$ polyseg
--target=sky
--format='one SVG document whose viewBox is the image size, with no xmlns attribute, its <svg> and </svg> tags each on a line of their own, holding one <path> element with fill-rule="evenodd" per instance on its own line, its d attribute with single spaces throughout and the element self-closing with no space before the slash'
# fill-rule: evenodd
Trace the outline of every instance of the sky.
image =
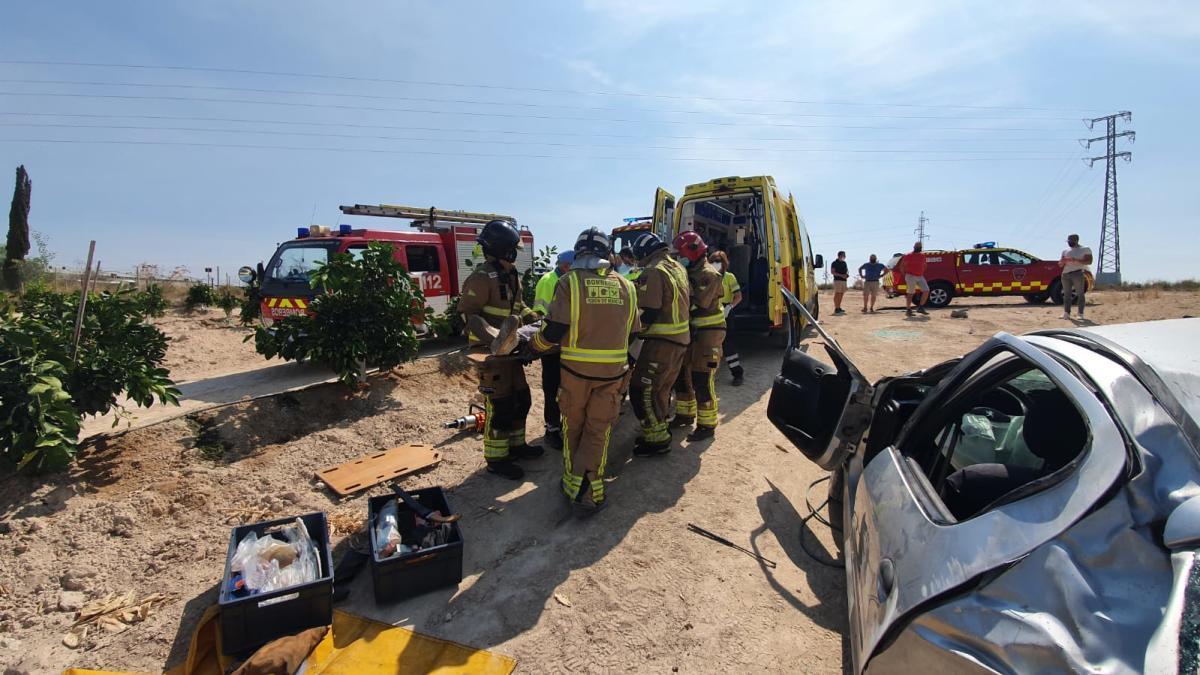
<svg viewBox="0 0 1200 675">
<path fill-rule="evenodd" d="M 1103 143 L 1085 148 L 1077 141 L 1102 134 L 1082 120 L 1130 110 L 1137 143 L 1117 142 L 1133 161 L 1118 163 L 1122 270 L 1125 281 L 1193 278 L 1200 199 L 1197 177 L 1200 137 L 1194 123 L 1200 99 L 1200 4 L 1104 2 L 713 2 L 709 0 L 585 0 L 581 2 L 313 2 L 44 0 L 7 6 L 0 29 L 0 167 L 26 166 L 33 181 L 31 228 L 46 237 L 59 265 L 80 265 L 93 238 L 105 270 L 129 270 L 139 263 L 228 271 L 269 258 L 276 245 L 305 224 L 368 223 L 338 213 L 338 204 L 387 203 L 508 214 L 533 230 L 538 245 L 568 246 L 585 227 L 613 228 L 625 217 L 650 215 L 656 186 L 680 195 L 685 185 L 727 175 L 773 175 L 782 190 L 793 194 L 818 252 L 830 259 L 842 248 L 854 263 L 911 248 L 918 216 L 925 212 L 929 247 L 954 248 L 990 240 L 1054 260 L 1072 231 L 1098 253 L 1105 164 L 1082 161 L 1105 153 Z"/>
</svg>

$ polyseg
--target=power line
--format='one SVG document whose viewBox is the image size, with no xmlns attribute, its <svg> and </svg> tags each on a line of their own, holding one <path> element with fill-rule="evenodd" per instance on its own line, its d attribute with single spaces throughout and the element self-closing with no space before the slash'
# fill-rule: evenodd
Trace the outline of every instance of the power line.
<svg viewBox="0 0 1200 675">
<path fill-rule="evenodd" d="M 1049 182 L 1023 220 L 1017 223 L 1014 233 L 1018 230 L 1023 230 L 1029 227 L 1033 218 L 1038 215 L 1046 200 L 1058 184 L 1069 172 L 1073 160 L 1068 159 L 1063 163 L 1055 174 L 1053 179 Z"/>
<path fill-rule="evenodd" d="M 863 143 L 886 142 L 978 142 L 977 138 L 878 138 L 864 139 L 742 136 L 737 137 L 658 134 L 619 134 L 600 132 L 527 131 L 519 130 L 458 128 L 397 125 L 361 124 L 345 122 L 323 122 L 246 118 L 181 116 L 167 115 L 103 114 L 32 112 L 12 112 L 0 111 L 0 116 L 63 117 L 90 119 L 129 119 L 267 124 L 286 126 L 304 126 L 437 132 L 533 136 L 592 137 L 639 139 L 768 141 L 775 142 L 803 141 L 812 142 L 859 142 Z M 1008 137 L 988 138 L 987 142 L 1051 142 L 1075 140 L 1074 136 L 1064 137 Z"/>
<path fill-rule="evenodd" d="M 576 148 L 616 148 L 685 151 L 696 149 L 684 146 L 574 143 L 536 141 L 517 141 L 474 139 L 460 139 L 408 136 L 394 136 L 241 129 L 128 125 L 47 123 L 18 123 L 0 122 L 0 127 L 35 128 L 96 129 L 135 131 L 165 131 L 232 134 L 253 134 L 348 139 L 475 144 L 492 144 L 522 146 L 531 145 Z M 951 149 L 945 150 L 929 149 L 825 148 L 724 147 L 711 150 L 751 152 L 804 153 L 897 154 L 964 154 L 983 155 L 999 153 L 1030 154 L 1030 150 L 1005 148 L 995 149 Z"/>
<path fill-rule="evenodd" d="M 1077 121 L 1078 117 L 1044 117 L 982 116 L 974 115 L 970 117 L 953 116 L 915 115 L 778 112 L 710 110 L 673 110 L 667 109 L 606 106 L 588 106 L 536 103 L 521 101 L 487 101 L 483 100 L 380 95 L 326 91 L 298 90 L 183 84 L 114 82 L 67 80 L 22 79 L 0 79 L 1 84 L 47 84 L 81 86 L 132 87 L 140 88 L 181 89 L 251 93 L 316 96 L 435 103 L 536 108 L 553 108 L 575 110 L 626 112 L 645 112 L 659 114 L 718 115 L 733 115 L 767 117 L 917 119 L 976 121 L 974 120 L 1018 120 Z"/>
<path fill-rule="evenodd" d="M 662 157 L 577 155 L 453 152 L 400 149 L 360 148 L 344 148 L 218 143 L 172 141 L 66 139 L 40 139 L 0 138 L 2 143 L 90 144 L 146 146 L 172 146 L 330 152 L 440 156 L 512 158 L 643 161 L 650 160 L 666 161 L 730 163 L 741 162 L 762 162 L 761 158 L 689 157 L 668 156 Z M 960 162 L 983 161 L 1054 161 L 1062 158 L 1058 155 L 1044 156 L 985 158 L 964 157 L 960 158 L 876 159 L 867 160 L 826 159 L 827 162 Z"/>
<path fill-rule="evenodd" d="M 209 97 L 123 95 L 53 92 L 0 92 L 0 96 L 73 98 L 143 101 L 166 101 L 196 103 L 230 103 L 242 105 L 260 105 L 317 109 L 350 110 L 374 112 L 402 112 L 409 113 L 523 119 L 650 124 L 723 126 L 728 127 L 830 128 L 865 129 L 898 129 L 913 130 L 913 127 L 895 126 L 801 124 L 771 122 L 744 122 L 657 120 L 603 117 L 581 117 L 558 115 L 520 114 L 512 113 L 359 106 L 339 104 L 252 100 Z M 1008 131 L 1049 131 L 1053 129 L 1032 127 L 921 127 L 927 130 Z"/>
<path fill-rule="evenodd" d="M 24 65 L 155 70 L 182 72 L 199 72 L 254 75 L 423 86 L 433 86 L 550 94 L 562 94 L 596 96 L 612 96 L 722 102 L 779 103 L 810 105 L 826 105 L 947 109 L 1053 111 L 1090 111 L 1094 108 L 999 106 L 831 101 L 710 96 L 592 90 L 576 90 L 559 88 L 529 87 L 428 80 L 417 80 L 246 69 L 209 67 L 83 62 L 39 60 L 0 60 L 0 65 Z"/>
</svg>

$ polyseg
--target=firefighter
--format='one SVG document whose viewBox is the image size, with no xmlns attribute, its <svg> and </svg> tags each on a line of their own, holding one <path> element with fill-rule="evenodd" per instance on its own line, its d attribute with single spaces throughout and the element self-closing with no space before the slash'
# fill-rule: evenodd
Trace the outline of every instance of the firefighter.
<svg viewBox="0 0 1200 675">
<path fill-rule="evenodd" d="M 465 320 L 470 344 L 476 353 L 484 354 L 493 338 L 492 329 L 498 328 L 511 316 L 519 317 L 524 324 L 536 319 L 536 314 L 523 306 L 519 275 L 514 266 L 521 237 L 515 225 L 505 220 L 492 220 L 482 228 L 477 238 L 486 259 L 463 282 L 458 308 Z M 525 473 L 514 460 L 536 458 L 543 454 L 542 447 L 527 445 L 525 438 L 525 421 L 531 406 L 531 396 L 520 359 L 478 358 L 479 389 L 485 399 L 484 455 L 489 472 L 514 480 L 522 478 Z"/>
<path fill-rule="evenodd" d="M 557 400 L 557 394 L 560 384 L 560 355 L 556 353 L 549 353 L 542 356 L 542 389 L 544 401 L 545 442 L 555 449 L 562 449 L 562 439 L 560 423 L 561 416 Z M 564 251 L 558 255 L 555 268 L 545 274 L 538 280 L 535 290 L 534 311 L 541 317 L 547 316 L 559 278 L 568 272 L 575 257 L 574 251 Z"/>
<path fill-rule="evenodd" d="M 575 259 L 570 270 L 556 285 L 546 322 L 530 341 L 530 349 L 543 354 L 559 343 L 561 354 L 561 384 L 558 394 L 562 417 L 564 472 L 563 487 L 577 517 L 589 517 L 606 505 L 604 478 L 611 429 L 619 414 L 621 384 L 628 366 L 626 362 L 631 335 L 640 330 L 633 285 L 613 270 L 609 261 L 609 237 L 594 227 L 581 232 L 574 246 Z"/>
<path fill-rule="evenodd" d="M 725 361 L 733 377 L 731 386 L 741 386 L 744 382 L 744 369 L 740 362 L 740 357 L 733 342 L 733 319 L 731 315 L 732 310 L 742 302 L 743 296 L 739 283 L 733 273 L 729 271 L 728 256 L 724 251 L 716 251 L 709 256 L 709 260 L 723 276 L 722 283 L 723 287 L 722 304 L 724 313 L 726 317 L 726 336 L 722 347 L 725 357 Z"/>
<path fill-rule="evenodd" d="M 726 325 L 722 302 L 724 292 L 723 275 L 707 259 L 707 247 L 701 236 L 692 230 L 679 233 L 673 242 L 673 247 L 681 263 L 686 264 L 691 298 L 690 329 L 691 339 L 684 364 L 677 376 L 675 384 L 676 402 L 676 416 L 671 426 L 690 428 L 695 422 L 696 428 L 688 437 L 688 441 L 697 441 L 713 437 L 717 426 L 718 402 L 715 389 L 715 376 L 721 361 L 722 344 L 726 333 Z"/>
<path fill-rule="evenodd" d="M 682 266 L 669 256 L 668 245 L 653 233 L 642 233 L 634 242 L 632 248 L 641 268 L 636 288 L 642 331 L 639 335 L 642 340 L 629 390 L 632 407 L 642 427 L 634 452 L 642 457 L 670 452 L 671 436 L 668 425 L 672 387 L 684 359 L 689 341 L 689 313 L 690 299 L 687 275 Z"/>
</svg>

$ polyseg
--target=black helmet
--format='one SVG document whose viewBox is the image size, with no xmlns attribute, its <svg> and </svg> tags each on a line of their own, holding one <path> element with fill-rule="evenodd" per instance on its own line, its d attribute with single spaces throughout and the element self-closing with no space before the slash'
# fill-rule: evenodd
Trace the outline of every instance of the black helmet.
<svg viewBox="0 0 1200 675">
<path fill-rule="evenodd" d="M 482 246 L 483 254 L 512 262 L 516 261 L 516 253 L 521 244 L 519 232 L 514 224 L 508 221 L 496 219 L 488 222 L 480 231 L 476 241 Z"/>
<path fill-rule="evenodd" d="M 610 250 L 610 243 L 608 235 L 604 233 L 595 227 L 591 227 L 583 231 L 576 240 L 573 250 L 576 255 L 583 255 L 588 254 L 603 257 L 608 257 Z"/>
<path fill-rule="evenodd" d="M 632 245 L 632 250 L 633 254 L 637 259 L 642 260 L 657 251 L 668 247 L 669 246 L 654 233 L 647 232 L 640 235 L 635 239 Z"/>
</svg>

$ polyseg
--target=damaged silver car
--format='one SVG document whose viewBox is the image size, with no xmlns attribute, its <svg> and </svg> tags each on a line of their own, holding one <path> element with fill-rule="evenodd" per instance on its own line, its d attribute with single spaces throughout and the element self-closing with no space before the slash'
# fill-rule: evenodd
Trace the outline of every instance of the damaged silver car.
<svg viewBox="0 0 1200 675">
<path fill-rule="evenodd" d="M 1200 318 L 1012 335 L 1000 333 L 969 354 L 918 372 L 868 383 L 838 343 L 806 315 L 823 340 L 832 367 L 805 352 L 793 335 L 771 395 L 767 416 L 810 459 L 830 473 L 829 518 L 845 560 L 853 666 L 856 673 L 1196 672 L 1200 647 L 1200 566 L 1193 563 L 1200 540 Z M 789 294 L 789 310 L 799 316 L 809 312 Z"/>
</svg>

